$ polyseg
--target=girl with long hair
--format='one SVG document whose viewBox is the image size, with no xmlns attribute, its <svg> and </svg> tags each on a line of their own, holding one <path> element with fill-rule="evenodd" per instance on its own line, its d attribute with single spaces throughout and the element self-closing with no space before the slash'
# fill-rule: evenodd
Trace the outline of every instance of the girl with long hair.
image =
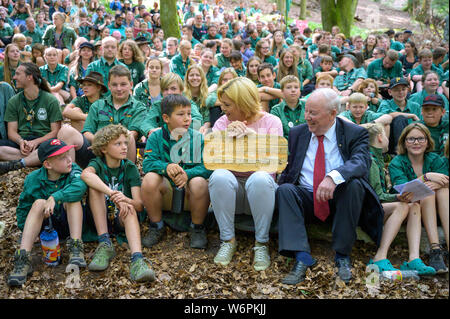
<svg viewBox="0 0 450 319">
<path fill-rule="evenodd" d="M 257 42 L 255 49 L 255 56 L 259 58 L 260 58 L 263 63 L 266 62 L 271 64 L 275 67 L 277 64 L 276 58 L 272 56 L 270 52 L 270 45 L 269 41 L 265 39 L 262 39 Z"/>
<path fill-rule="evenodd" d="M 257 74 L 258 67 L 262 62 L 261 63 L 261 59 L 256 56 L 252 56 L 248 61 L 247 63 L 246 70 L 246 77 L 253 81 L 256 84 L 254 85 L 259 85 L 258 72 Z"/>
<path fill-rule="evenodd" d="M 134 40 L 126 40 L 120 44 L 118 53 L 119 61 L 125 64 L 128 68 L 130 70 L 133 83 L 134 88 L 138 83 L 144 79 L 145 65 L 144 67 L 145 58 L 142 52 L 139 48 L 137 44 Z"/>
<path fill-rule="evenodd" d="M 163 67 L 163 63 L 159 58 L 155 57 L 150 57 L 146 64 L 146 79 L 139 83 L 135 86 L 133 94 L 135 98 L 145 104 L 148 109 L 151 108 L 154 103 L 162 99 L 160 80 L 162 76 Z"/>
<path fill-rule="evenodd" d="M 80 84 L 77 79 L 86 77 L 86 71 L 89 64 L 94 61 L 94 47 L 90 42 L 85 42 L 80 45 L 78 52 L 78 56 L 70 63 L 69 68 L 69 87 L 71 98 L 74 99 L 78 96 L 82 96 L 83 94 Z"/>
<path fill-rule="evenodd" d="M 283 32 L 280 30 L 278 30 L 274 32 L 271 45 L 271 50 L 272 56 L 279 60 L 282 50 L 289 48 L 285 41 Z"/>
<path fill-rule="evenodd" d="M 281 52 L 279 61 L 278 66 L 273 70 L 277 73 L 276 80 L 279 83 L 286 75 L 293 75 L 299 79 L 301 85 L 302 81 L 303 83 L 301 72 L 298 68 L 298 61 L 292 50 L 287 49 Z"/>
<path fill-rule="evenodd" d="M 7 45 L 4 54 L 5 57 L 3 66 L 0 66 L 0 81 L 6 82 L 12 86 L 16 92 L 16 83 L 14 79 L 15 71 L 20 64 L 20 50 L 17 44 L 12 43 Z"/>
<path fill-rule="evenodd" d="M 203 118 L 202 128 L 201 126 L 200 131 L 201 132 L 205 131 L 210 128 L 209 116 L 207 118 L 206 115 L 209 115 L 208 108 L 206 106 L 206 99 L 208 95 L 208 87 L 207 82 L 204 71 L 201 66 L 194 64 L 189 67 L 186 73 L 184 81 L 184 91 L 183 93 L 189 100 L 194 102 L 197 106 Z"/>
</svg>

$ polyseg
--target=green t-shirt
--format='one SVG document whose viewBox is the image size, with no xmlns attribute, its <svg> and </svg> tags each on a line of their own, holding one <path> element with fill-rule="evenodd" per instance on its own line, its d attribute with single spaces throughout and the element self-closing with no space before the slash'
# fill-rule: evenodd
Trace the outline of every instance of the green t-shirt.
<svg viewBox="0 0 450 319">
<path fill-rule="evenodd" d="M 108 167 L 102 158 L 96 157 L 89 162 L 88 167 L 92 167 L 96 170 L 96 175 L 99 176 L 101 180 L 113 190 L 120 190 L 123 194 L 129 198 L 132 198 L 132 193 L 131 191 L 132 187 L 141 187 L 141 180 L 139 171 L 135 164 L 129 160 L 125 159 L 121 161 L 121 166 L 116 168 L 112 168 Z"/>
<path fill-rule="evenodd" d="M 64 65 L 60 64 L 57 65 L 53 72 L 50 71 L 48 64 L 45 65 L 39 68 L 42 76 L 44 78 L 47 80 L 50 86 L 54 86 L 58 84 L 60 82 L 64 82 L 62 89 L 65 90 L 67 89 L 68 75 L 68 67 Z"/>
<path fill-rule="evenodd" d="M 221 53 L 217 54 L 216 53 L 215 57 L 217 61 L 217 67 L 219 70 L 223 68 L 227 68 L 231 66 L 229 58 L 226 57 Z"/>
<path fill-rule="evenodd" d="M 162 99 L 162 95 L 161 93 L 157 96 L 154 97 L 150 95 L 149 85 L 148 83 L 148 79 L 146 79 L 135 86 L 133 93 L 134 98 L 141 102 L 149 109 L 152 107 L 152 104 Z"/>
<path fill-rule="evenodd" d="M 411 70 L 410 74 L 411 78 L 416 75 L 423 75 L 424 73 L 424 71 L 422 65 L 420 64 L 415 68 Z M 443 81 L 443 71 L 439 68 L 433 64 L 431 68 L 431 70 L 437 73 L 439 77 L 440 83 L 441 85 Z"/>
<path fill-rule="evenodd" d="M 217 84 L 220 76 L 220 73 L 218 68 L 214 66 L 210 66 L 206 75 L 206 78 L 208 83 L 208 87 L 214 84 Z"/>
<path fill-rule="evenodd" d="M 18 134 L 23 138 L 31 136 L 37 136 L 41 137 L 47 134 L 51 131 L 51 123 L 62 121 L 63 119 L 60 106 L 58 100 L 52 94 L 40 89 L 38 98 L 36 100 L 30 101 L 25 98 L 23 91 L 12 97 L 8 102 L 6 109 L 4 120 L 7 122 L 17 122 L 18 126 Z"/>
<path fill-rule="evenodd" d="M 365 124 L 375 120 L 384 115 L 383 113 L 378 113 L 368 110 L 366 110 L 366 111 L 363 115 L 359 124 Z M 339 115 L 344 117 L 352 121 L 353 123 L 358 124 L 355 119 L 353 115 L 350 110 L 347 110 L 343 112 L 339 114 Z"/>
<path fill-rule="evenodd" d="M 118 109 L 115 108 L 112 99 L 112 95 L 98 100 L 92 104 L 83 128 L 82 133 L 87 132 L 94 134 L 100 129 L 110 124 L 121 124 L 126 127 L 130 131 L 140 131 L 141 124 L 146 114 L 146 109 L 143 104 L 130 95 L 127 102 Z"/>
<path fill-rule="evenodd" d="M 348 72 L 344 73 L 343 75 L 339 75 L 334 79 L 334 83 L 333 84 L 339 91 L 343 91 L 348 89 L 354 84 L 356 80 L 360 79 L 365 79 L 368 77 L 363 67 L 360 68 L 354 68 Z"/>
<path fill-rule="evenodd" d="M 402 66 L 401 62 L 397 60 L 392 68 L 388 69 L 383 67 L 383 59 L 376 59 L 370 63 L 367 69 L 367 77 L 375 80 L 379 80 L 385 83 L 389 83 L 390 80 L 399 77 L 403 77 L 403 73 Z"/>
<path fill-rule="evenodd" d="M 86 114 L 88 113 L 92 104 L 92 103 L 89 102 L 88 98 L 84 95 L 82 96 L 77 97 L 70 102 L 72 104 L 79 108 Z"/>
<path fill-rule="evenodd" d="M 143 63 L 141 62 L 134 61 L 130 64 L 125 64 L 124 60 L 118 60 L 123 63 L 127 66 L 131 73 L 131 77 L 133 82 L 133 88 L 141 81 L 143 80 L 145 71 L 145 67 Z"/>
<path fill-rule="evenodd" d="M 126 67 L 126 65 L 120 62 L 116 59 L 110 64 L 103 58 L 105 57 L 102 57 L 98 60 L 94 61 L 89 64 L 86 70 L 86 74 L 88 74 L 93 71 L 98 72 L 103 76 L 104 85 L 108 88 L 108 76 L 111 69 L 113 67 L 117 65 L 121 65 Z"/>
<path fill-rule="evenodd" d="M 13 36 L 14 32 L 12 28 L 10 26 L 4 25 L 5 26 L 1 29 L 0 30 L 0 36 L 1 38 L 6 37 L 8 37 Z"/>
<path fill-rule="evenodd" d="M 442 119 L 440 123 L 435 127 L 431 127 L 425 124 L 425 123 L 422 119 L 421 123 L 425 125 L 429 130 L 432 138 L 435 144 L 435 148 L 434 148 L 433 152 L 436 153 L 441 156 L 444 156 L 444 150 L 446 141 L 447 142 L 449 135 L 449 123 L 448 119 Z"/>
<path fill-rule="evenodd" d="M 31 37 L 32 39 L 32 44 L 38 43 L 42 43 L 42 33 L 37 29 L 35 29 L 34 32 L 29 32 L 31 31 L 27 30 L 26 31 L 22 33 L 27 37 Z"/>
<path fill-rule="evenodd" d="M 291 109 L 284 100 L 280 103 L 276 105 L 271 109 L 270 113 L 280 118 L 283 128 L 283 136 L 287 139 L 291 128 L 300 124 L 307 123 L 304 116 L 305 106 L 305 102 L 299 99 L 297 105 L 295 109 Z"/>
<path fill-rule="evenodd" d="M 403 110 L 397 105 L 393 99 L 389 99 L 391 100 L 383 100 L 380 105 L 377 112 L 379 113 L 388 114 L 395 112 L 411 113 L 417 115 L 420 119 L 421 115 L 421 106 L 418 104 L 412 101 L 408 100 L 406 105 L 404 109 Z M 413 121 L 412 119 L 408 119 L 408 124 L 412 123 Z"/>
<path fill-rule="evenodd" d="M 188 57 L 185 62 L 183 62 L 181 54 L 177 54 L 171 61 L 169 66 L 170 70 L 170 72 L 172 72 L 179 75 L 180 76 L 183 81 L 188 68 L 190 64 L 190 58 Z"/>
</svg>

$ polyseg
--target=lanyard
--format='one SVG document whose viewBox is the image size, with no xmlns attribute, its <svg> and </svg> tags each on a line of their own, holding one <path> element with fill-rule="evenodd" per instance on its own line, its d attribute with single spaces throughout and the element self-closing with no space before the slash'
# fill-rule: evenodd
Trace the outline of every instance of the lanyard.
<svg viewBox="0 0 450 319">
<path fill-rule="evenodd" d="M 39 89 L 39 93 L 37 99 L 32 103 L 31 107 L 29 107 L 29 103 L 27 103 L 28 100 L 24 97 L 24 92 L 20 95 L 22 100 L 23 109 L 27 123 L 28 128 L 32 131 L 32 128 L 35 117 L 35 108 L 39 103 L 41 95 L 41 91 Z"/>
</svg>

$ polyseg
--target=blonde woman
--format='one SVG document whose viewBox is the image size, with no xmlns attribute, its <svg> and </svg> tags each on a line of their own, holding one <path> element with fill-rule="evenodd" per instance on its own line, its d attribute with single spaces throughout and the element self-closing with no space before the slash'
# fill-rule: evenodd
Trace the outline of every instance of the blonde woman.
<svg viewBox="0 0 450 319">
<path fill-rule="evenodd" d="M 189 67 L 186 73 L 186 76 L 184 80 L 184 94 L 189 100 L 194 102 L 198 107 L 203 119 L 202 125 L 200 129 L 200 133 L 206 133 L 210 127 L 209 116 L 209 111 L 206 105 L 206 99 L 208 95 L 208 85 L 206 77 L 204 72 L 201 66 L 194 64 Z"/>
<path fill-rule="evenodd" d="M 119 57 L 119 61 L 125 64 L 128 68 L 130 70 L 133 83 L 133 88 L 140 82 L 144 79 L 145 65 L 144 67 L 145 58 L 142 52 L 139 48 L 137 44 L 134 40 L 126 40 L 120 44 L 118 53 Z"/>
<path fill-rule="evenodd" d="M 209 189 L 212 207 L 219 226 L 221 244 L 218 252 L 214 259 L 215 263 L 225 266 L 230 263 L 237 247 L 234 226 L 234 214 L 239 213 L 252 214 L 255 224 L 255 241 L 253 266 L 256 271 L 266 270 L 270 265 L 270 260 L 268 244 L 269 238 L 269 231 L 275 205 L 275 193 L 277 186 L 275 179 L 275 175 L 262 171 L 240 173 L 222 169 L 216 169 L 210 177 L 209 182 Z M 221 102 L 221 108 L 225 114 L 214 123 L 213 131 L 225 131 L 231 136 L 242 137 L 253 132 L 283 136 L 282 124 L 278 117 L 262 111 L 259 94 L 255 84 L 250 79 L 243 77 L 237 77 L 218 88 L 218 97 Z"/>
<path fill-rule="evenodd" d="M 429 196 L 420 201 L 423 224 L 427 233 L 431 247 L 429 265 L 435 269 L 437 274 L 449 272 L 443 260 L 444 251 L 440 248 L 437 226 L 437 219 L 436 215 L 439 215 L 444 232 L 448 250 L 449 244 L 449 173 L 445 161 L 437 154 L 432 152 L 434 149 L 434 143 L 429 131 L 423 124 L 417 123 L 410 123 L 403 131 L 398 141 L 398 155 L 393 159 L 389 165 L 389 169 L 392 185 L 399 185 L 416 179 L 424 183 L 436 193 Z"/>
<path fill-rule="evenodd" d="M 285 76 L 289 75 L 293 75 L 299 79 L 300 83 L 303 82 L 302 78 L 301 71 L 298 66 L 298 61 L 295 55 L 292 50 L 287 49 L 282 51 L 280 55 L 279 65 L 274 70 L 277 75 L 275 80 L 279 83 Z"/>
</svg>

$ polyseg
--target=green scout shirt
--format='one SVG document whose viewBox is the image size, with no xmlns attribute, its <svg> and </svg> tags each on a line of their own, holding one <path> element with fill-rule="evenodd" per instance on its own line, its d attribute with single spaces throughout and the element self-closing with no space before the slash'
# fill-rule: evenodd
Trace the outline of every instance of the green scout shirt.
<svg viewBox="0 0 450 319">
<path fill-rule="evenodd" d="M 389 99 L 391 100 L 384 100 L 381 102 L 377 112 L 379 113 L 388 114 L 395 112 L 411 113 L 417 115 L 420 119 L 421 117 L 421 106 L 418 104 L 412 101 L 408 100 L 404 109 L 403 110 L 397 105 L 393 99 Z M 412 123 L 413 121 L 412 119 L 408 119 L 408 124 Z"/>
<path fill-rule="evenodd" d="M 52 181 L 48 179 L 47 170 L 45 167 L 33 171 L 25 178 L 23 190 L 19 198 L 19 203 L 16 210 L 17 224 L 19 229 L 23 230 L 27 216 L 34 202 L 39 199 L 47 200 L 51 196 L 53 196 L 55 203 L 55 208 L 64 203 L 72 203 L 81 201 L 87 189 L 87 185 L 81 180 L 81 169 L 76 163 L 72 163 L 72 169 L 70 173 L 62 174 L 58 180 Z M 56 214 L 59 210 L 57 208 L 55 212 Z"/>
<path fill-rule="evenodd" d="M 148 132 L 153 129 L 158 128 L 163 126 L 164 122 L 162 118 L 161 101 L 156 101 L 152 106 L 146 113 L 145 118 L 141 124 L 141 129 L 140 131 L 143 136 L 148 136 Z M 191 99 L 191 112 L 192 122 L 190 127 L 198 130 L 203 123 L 203 119 L 198 107 L 195 102 Z"/>
<path fill-rule="evenodd" d="M 141 37 L 145 37 L 146 40 L 150 42 L 148 43 L 152 43 L 152 35 L 148 32 L 144 31 L 146 32 L 138 32 L 136 36 L 136 38 Z"/>
<path fill-rule="evenodd" d="M 435 127 L 433 127 L 426 125 L 424 121 L 419 121 L 423 124 L 429 129 L 432 138 L 435 144 L 435 148 L 434 148 L 433 152 L 436 153 L 441 156 L 444 156 L 444 152 L 445 144 L 446 143 L 449 136 L 449 123 L 448 119 L 441 119 L 441 122 Z"/>
<path fill-rule="evenodd" d="M 296 108 L 292 109 L 288 106 L 284 100 L 280 103 L 276 105 L 271 109 L 270 113 L 280 118 L 283 128 L 283 133 L 285 138 L 288 139 L 289 132 L 291 128 L 300 124 L 306 123 L 304 115 L 305 106 L 305 102 L 299 99 Z"/>
<path fill-rule="evenodd" d="M 82 133 L 87 132 L 94 134 L 100 129 L 110 124 L 121 124 L 126 127 L 130 131 L 134 131 L 139 132 L 140 130 L 141 124 L 146 112 L 145 106 L 130 95 L 127 102 L 117 110 L 115 108 L 112 99 L 112 95 L 98 100 L 92 104 L 83 128 Z"/>
<path fill-rule="evenodd" d="M 152 97 L 149 90 L 148 79 L 146 79 L 135 86 L 133 93 L 134 98 L 139 101 L 143 103 L 149 110 L 155 102 L 160 101 L 162 98 L 161 92 L 157 97 Z"/>
<path fill-rule="evenodd" d="M 4 37 L 8 37 L 13 36 L 14 32 L 12 28 L 10 27 L 12 26 L 3 25 L 5 26 L 1 29 L 0 30 L 0 37 L 2 38 Z"/>
<path fill-rule="evenodd" d="M 229 58 L 226 57 L 221 53 L 217 54 L 216 53 L 215 57 L 218 63 L 217 62 L 217 67 L 219 70 L 223 68 L 227 68 L 231 66 Z"/>
<path fill-rule="evenodd" d="M 206 169 L 204 166 L 202 154 L 203 154 L 204 142 L 202 134 L 190 128 L 178 141 L 169 138 L 168 147 L 170 149 L 170 153 L 174 153 L 174 146 L 178 149 L 178 153 L 180 157 L 173 160 L 173 156 L 169 155 L 171 160 L 168 160 L 164 146 L 168 142 L 163 138 L 165 132 L 170 137 L 170 133 L 166 124 L 164 124 L 161 130 L 156 131 L 148 138 L 144 154 L 143 167 L 143 173 L 153 172 L 166 177 L 172 183 L 173 183 L 166 171 L 167 166 L 171 163 L 177 162 L 181 159 L 183 161 L 179 164 L 187 174 L 189 180 L 195 177 L 201 177 L 208 179 L 212 172 Z"/>
<path fill-rule="evenodd" d="M 63 90 L 67 89 L 68 75 L 68 67 L 64 65 L 60 64 L 57 64 L 57 65 L 53 72 L 50 71 L 48 64 L 45 65 L 39 68 L 41 73 L 42 77 L 46 79 L 51 87 L 55 86 L 56 85 L 60 82 L 64 82 L 64 84 L 62 88 Z"/>
<path fill-rule="evenodd" d="M 310 79 L 308 80 L 312 80 L 314 76 L 313 71 L 312 64 L 306 59 L 301 59 L 299 62 L 298 66 L 301 70 L 301 72 L 303 80 Z"/>
<path fill-rule="evenodd" d="M 36 23 L 36 29 L 38 30 L 43 34 L 44 34 L 48 26 L 48 25 L 44 23 L 42 27 L 40 26 L 38 26 L 40 25 Z"/>
<path fill-rule="evenodd" d="M 239 77 L 246 77 L 246 69 L 244 65 L 242 63 L 242 68 L 240 70 L 236 69 L 233 68 L 236 73 L 238 76 Z"/>
<path fill-rule="evenodd" d="M 278 63 L 277 64 L 277 59 L 273 56 L 267 56 L 264 60 L 263 62 L 265 63 L 269 63 L 273 65 L 275 67 L 276 67 Z"/>
<path fill-rule="evenodd" d="M 205 40 L 218 40 L 222 39 L 222 36 L 220 34 L 216 34 L 215 37 L 211 37 L 208 33 L 204 35 L 203 35 L 201 39 L 202 44 Z"/>
<path fill-rule="evenodd" d="M 219 68 L 218 68 L 214 66 L 210 66 L 207 73 L 206 72 L 206 77 L 208 85 L 208 87 L 214 84 L 217 84 L 220 76 Z"/>
<path fill-rule="evenodd" d="M 15 94 L 15 92 L 13 88 L 8 83 L 4 82 L 0 82 L 0 120 L 0 133 L 0 139 L 8 139 L 5 120 L 4 122 L 4 117 L 5 113 L 7 104 L 11 97 L 12 98 Z"/>
<path fill-rule="evenodd" d="M 375 80 L 379 80 L 385 82 L 383 83 L 388 83 L 391 79 L 399 77 L 403 77 L 402 65 L 400 61 L 397 60 L 393 67 L 389 69 L 383 68 L 383 59 L 376 59 L 370 63 L 367 69 L 367 77 Z"/>
<path fill-rule="evenodd" d="M 22 34 L 26 36 L 27 37 L 31 37 L 32 39 L 32 44 L 38 43 L 42 43 L 42 34 L 36 27 L 34 31 L 35 32 L 29 32 L 31 31 L 27 30 Z"/>
<path fill-rule="evenodd" d="M 365 79 L 368 77 L 365 70 L 361 67 L 362 68 L 354 68 L 348 72 L 344 73 L 346 74 L 336 76 L 336 77 L 333 84 L 339 91 L 343 91 L 348 89 L 353 85 L 356 80 L 361 79 L 359 78 Z"/>
<path fill-rule="evenodd" d="M 89 102 L 88 98 L 84 95 L 77 97 L 70 102 L 72 104 L 81 109 L 84 114 L 87 114 L 89 111 L 92 104 L 92 103 Z"/>
<path fill-rule="evenodd" d="M 177 54 L 171 61 L 169 66 L 170 70 L 170 72 L 172 72 L 179 75 L 180 76 L 183 81 L 188 68 L 190 64 L 190 58 L 188 57 L 185 62 L 183 62 L 181 54 Z"/>
<path fill-rule="evenodd" d="M 72 48 L 74 43 L 77 38 L 77 35 L 73 29 L 69 27 L 63 26 L 62 31 L 60 36 L 62 37 L 63 48 L 67 48 L 70 52 L 72 52 Z M 51 47 L 51 46 L 56 47 L 55 35 L 56 31 L 56 26 L 52 25 L 48 26 L 44 34 L 42 43 L 46 46 Z"/>
<path fill-rule="evenodd" d="M 393 202 L 397 200 L 397 196 L 395 194 L 391 194 L 387 192 L 385 177 L 386 176 L 385 169 L 384 161 L 382 151 L 382 149 L 377 148 L 369 146 L 372 159 L 372 163 L 369 172 L 369 182 L 372 187 L 375 191 L 379 198 L 381 202 Z"/>
<path fill-rule="evenodd" d="M 185 22 L 189 19 L 191 18 L 195 18 L 195 13 L 193 13 L 189 11 L 185 13 L 183 19 L 184 23 Z"/>
<path fill-rule="evenodd" d="M 424 71 L 422 66 L 421 64 L 415 68 L 411 70 L 410 74 L 411 78 L 416 75 L 423 75 L 424 73 Z M 431 70 L 436 72 L 439 76 L 440 84 L 442 84 L 443 80 L 443 71 L 439 68 L 433 64 L 431 68 Z"/>
<path fill-rule="evenodd" d="M 42 90 L 40 90 L 38 98 L 36 100 L 30 101 L 25 98 L 23 91 L 12 97 L 8 102 L 4 120 L 7 122 L 18 122 L 18 134 L 23 138 L 31 136 L 37 136 L 41 137 L 47 134 L 51 131 L 51 123 L 62 121 L 63 119 L 60 106 L 58 100 L 52 94 Z"/>
<path fill-rule="evenodd" d="M 213 108 L 216 102 L 218 97 L 217 96 L 217 90 L 213 91 L 214 92 L 209 93 L 206 99 L 205 103 L 208 108 Z M 206 123 L 206 120 L 205 121 Z"/>
<path fill-rule="evenodd" d="M 257 42 L 262 39 L 261 38 L 260 36 L 257 36 L 256 39 L 254 39 L 251 37 L 249 37 L 249 38 L 251 42 L 251 49 L 254 50 L 255 50 Z M 264 32 L 263 30 L 262 33 Z"/>
<path fill-rule="evenodd" d="M 132 187 L 141 187 L 141 180 L 139 171 L 135 164 L 131 161 L 127 159 L 122 160 L 121 165 L 122 167 L 112 168 L 108 167 L 102 158 L 96 157 L 89 162 L 88 167 L 94 167 L 96 174 L 106 185 L 113 190 L 120 190 L 123 194 L 129 198 L 132 198 Z M 123 172 L 123 178 L 119 177 L 121 169 Z M 112 182 L 114 178 L 117 183 Z"/>
<path fill-rule="evenodd" d="M 366 111 L 363 115 L 359 124 L 365 124 L 375 120 L 384 115 L 383 113 L 378 113 L 368 110 L 366 110 Z M 353 115 L 350 110 L 347 110 L 343 112 L 339 114 L 339 115 L 344 117 L 352 121 L 353 123 L 358 124 L 355 119 Z"/>
<path fill-rule="evenodd" d="M 91 62 L 88 66 L 86 71 L 86 75 L 93 71 L 101 73 L 103 77 L 104 84 L 107 88 L 108 86 L 108 76 L 111 69 L 113 67 L 117 65 L 121 65 L 126 67 L 126 65 L 120 62 L 116 59 L 110 65 L 104 58 L 104 57 L 99 58 L 101 59 Z"/>
<path fill-rule="evenodd" d="M 130 69 L 131 76 L 133 83 L 133 88 L 145 77 L 144 72 L 145 74 L 145 67 L 143 63 L 141 62 L 134 61 L 130 64 L 125 64 L 126 63 L 122 60 L 118 60 L 123 63 L 128 67 L 129 71 Z"/>
<path fill-rule="evenodd" d="M 398 185 L 406 183 L 417 178 L 407 154 L 401 154 L 403 155 L 398 155 L 390 162 L 389 167 L 389 171 L 391 179 L 392 185 Z M 437 154 L 432 152 L 424 153 L 424 160 L 422 172 L 424 174 L 430 172 L 442 173 L 448 176 L 449 172 L 443 159 Z"/>
<path fill-rule="evenodd" d="M 267 37 L 270 33 L 268 30 L 263 29 L 258 35 L 259 38 L 263 38 Z"/>
<path fill-rule="evenodd" d="M 69 80 L 68 87 L 70 90 L 70 87 L 74 87 L 76 92 L 78 93 L 81 88 L 81 84 L 77 81 L 77 77 L 78 78 L 84 77 L 87 73 L 86 74 L 86 70 L 84 70 L 82 65 L 79 65 L 78 76 L 78 77 L 75 76 L 75 69 L 70 69 L 69 72 Z"/>
</svg>

